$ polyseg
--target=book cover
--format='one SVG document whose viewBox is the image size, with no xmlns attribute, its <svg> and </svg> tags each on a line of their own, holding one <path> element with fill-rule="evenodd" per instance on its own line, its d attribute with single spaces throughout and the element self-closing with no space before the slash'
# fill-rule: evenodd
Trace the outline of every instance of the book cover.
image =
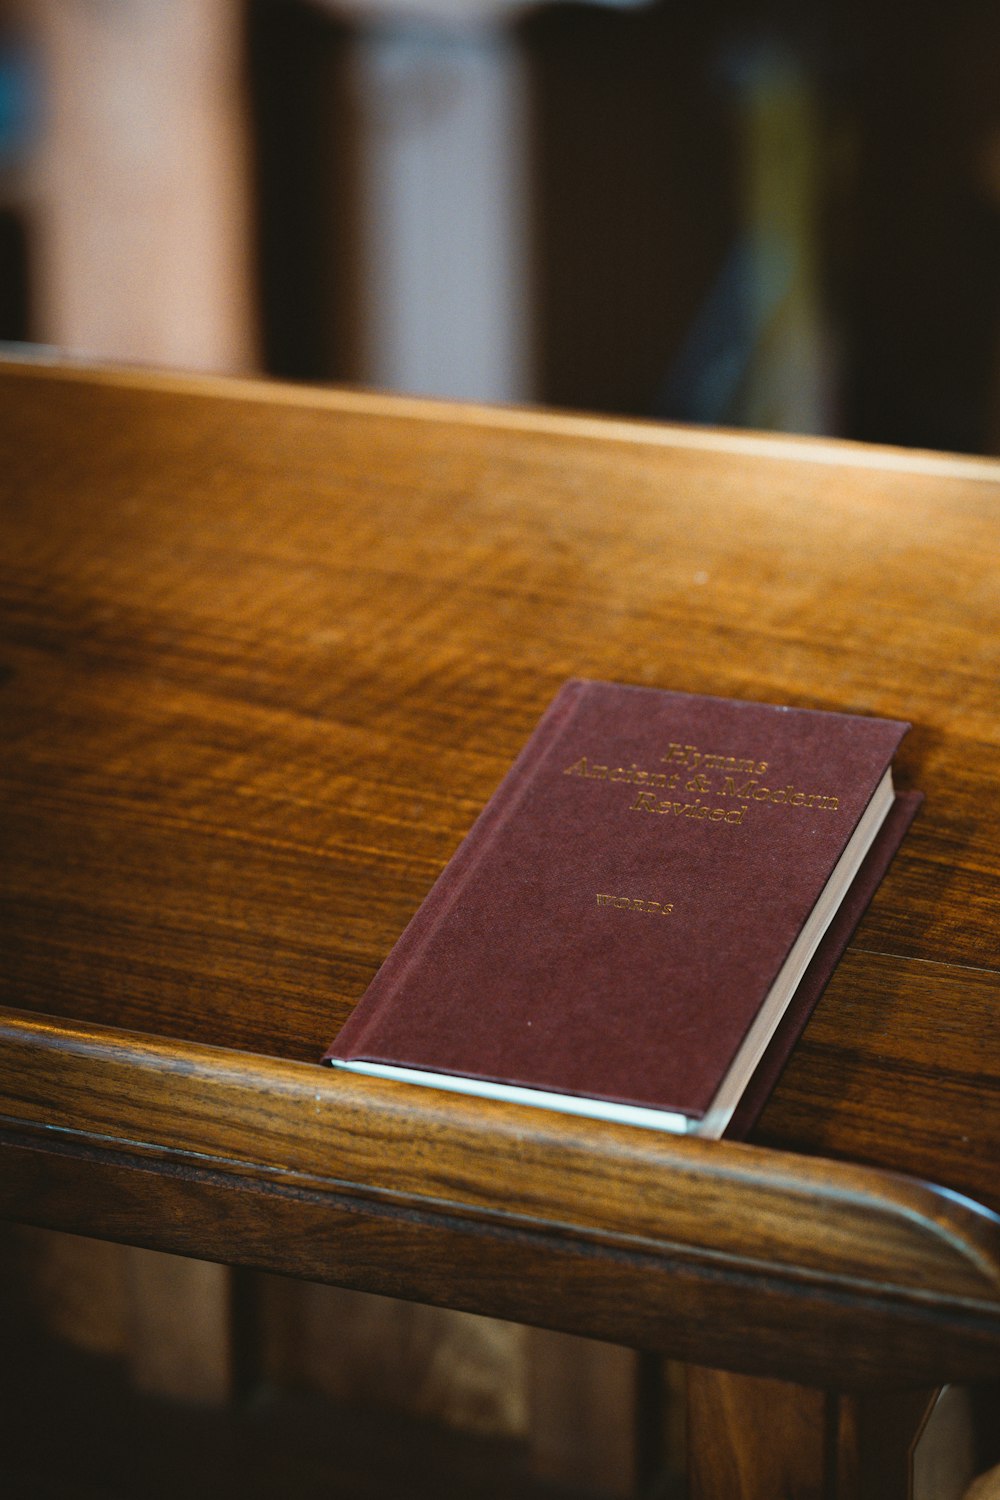
<svg viewBox="0 0 1000 1500">
<path fill-rule="evenodd" d="M 562 688 L 514 764 L 393 949 L 325 1057 L 335 1065 L 712 1136 L 749 1125 L 915 810 L 914 800 L 895 798 L 890 761 L 908 725 L 894 721 L 573 679 Z"/>
</svg>

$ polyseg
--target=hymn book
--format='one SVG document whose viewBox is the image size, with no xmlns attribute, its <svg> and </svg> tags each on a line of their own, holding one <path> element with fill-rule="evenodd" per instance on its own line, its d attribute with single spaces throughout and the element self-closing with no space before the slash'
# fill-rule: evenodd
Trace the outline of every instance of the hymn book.
<svg viewBox="0 0 1000 1500">
<path fill-rule="evenodd" d="M 760 1108 L 916 810 L 919 794 L 896 795 L 890 762 L 909 725 L 882 719 L 576 680 L 566 683 L 382 966 L 323 1060 L 354 1071 L 668 1130 L 715 1137 L 744 1131 Z"/>
</svg>

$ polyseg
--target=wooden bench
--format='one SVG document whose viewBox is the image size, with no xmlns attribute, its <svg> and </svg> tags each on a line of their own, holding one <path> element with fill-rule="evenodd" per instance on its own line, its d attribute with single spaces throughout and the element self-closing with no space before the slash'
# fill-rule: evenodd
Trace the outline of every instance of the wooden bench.
<svg viewBox="0 0 1000 1500">
<path fill-rule="evenodd" d="M 905 1490 L 905 1453 L 917 1391 L 1000 1377 L 1000 1003 L 996 895 L 1000 858 L 1000 465 L 990 461 L 241 382 L 10 364 L 2 366 L 0 893 L 0 1213 L 15 1220 L 592 1335 L 690 1362 L 694 1493 L 725 1494 L 705 1434 L 756 1388 L 738 1374 L 799 1383 L 821 1429 L 816 1461 L 843 1487 L 857 1467 Z M 897 777 L 927 801 L 747 1145 L 702 1143 L 330 1073 L 316 1062 L 562 681 L 571 674 L 912 720 Z"/>
</svg>

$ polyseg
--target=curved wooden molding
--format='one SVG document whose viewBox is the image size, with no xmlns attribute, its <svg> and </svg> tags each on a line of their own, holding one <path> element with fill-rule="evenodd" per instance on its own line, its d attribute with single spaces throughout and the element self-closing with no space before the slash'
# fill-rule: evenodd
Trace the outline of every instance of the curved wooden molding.
<svg viewBox="0 0 1000 1500">
<path fill-rule="evenodd" d="M 866 1305 L 906 1318 L 933 1307 L 934 1315 L 1000 1333 L 1000 1219 L 966 1198 L 889 1173 L 739 1145 L 680 1139 L 337 1073 L 304 1064 L 9 1011 L 0 1014 L 0 1110 L 6 1129 L 42 1133 L 52 1144 L 122 1157 L 152 1173 L 180 1164 L 219 1175 L 245 1192 L 279 1187 L 351 1201 L 388 1217 L 420 1215 L 425 1223 L 530 1233 L 552 1247 L 584 1247 L 590 1257 L 633 1255 L 699 1278 L 739 1278 L 751 1303 L 753 1282 L 778 1283 L 788 1296 L 849 1304 L 862 1316 Z M 456 1285 L 456 1305 L 469 1301 Z M 29 1217 L 22 1202 L 10 1211 Z"/>
</svg>

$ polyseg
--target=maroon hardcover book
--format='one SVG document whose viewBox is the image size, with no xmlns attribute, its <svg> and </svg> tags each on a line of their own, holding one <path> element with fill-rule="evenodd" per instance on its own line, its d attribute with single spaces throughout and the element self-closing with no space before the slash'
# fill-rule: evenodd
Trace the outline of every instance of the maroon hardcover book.
<svg viewBox="0 0 1000 1500">
<path fill-rule="evenodd" d="M 753 1120 L 916 810 L 919 795 L 895 796 L 890 762 L 908 724 L 574 679 L 562 688 L 497 791 L 411 921 L 325 1057 L 332 1064 L 370 1073 L 668 1129 L 712 1135 L 743 1132 Z"/>
</svg>

